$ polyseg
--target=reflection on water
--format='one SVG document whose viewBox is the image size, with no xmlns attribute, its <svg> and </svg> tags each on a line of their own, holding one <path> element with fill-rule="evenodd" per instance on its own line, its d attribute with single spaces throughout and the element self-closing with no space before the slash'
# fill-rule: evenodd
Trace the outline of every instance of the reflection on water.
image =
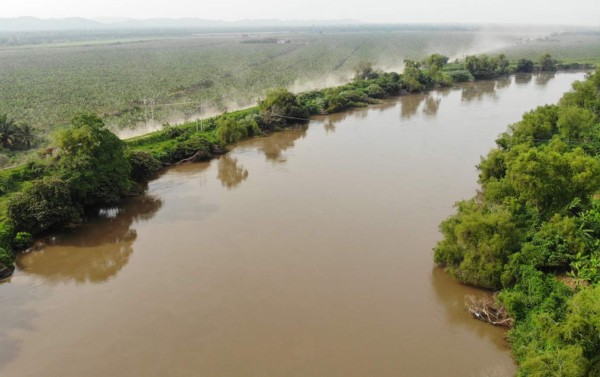
<svg viewBox="0 0 600 377">
<path fill-rule="evenodd" d="M 429 116 L 435 116 L 438 112 L 442 97 L 435 97 L 431 95 L 429 95 L 426 99 L 424 104 L 423 113 Z"/>
<path fill-rule="evenodd" d="M 326 133 L 331 133 L 335 132 L 335 122 L 331 119 L 329 119 L 325 122 L 324 127 Z"/>
<path fill-rule="evenodd" d="M 131 228 L 134 221 L 149 220 L 158 210 L 163 203 L 160 199 L 148 196 L 133 198 L 117 209 L 101 211 L 100 216 L 92 222 L 70 232 L 64 233 L 58 236 L 46 238 L 39 243 L 34 251 L 23 255 L 18 259 L 17 266 L 28 273 L 41 277 L 49 282 L 97 283 L 105 281 L 114 276 L 126 265 L 133 250 L 132 245 L 137 236 L 136 230 Z"/>
<path fill-rule="evenodd" d="M 487 99 L 497 100 L 496 87 L 496 80 L 485 80 L 487 81 L 470 82 L 462 85 L 462 95 L 461 99 L 464 101 L 481 101 Z"/>
<path fill-rule="evenodd" d="M 238 160 L 230 155 L 231 154 L 227 154 L 220 157 L 218 161 L 218 173 L 217 177 L 221 182 L 223 186 L 229 189 L 235 188 L 243 181 L 247 179 L 248 175 L 248 171 L 242 166 L 238 164 Z"/>
<path fill-rule="evenodd" d="M 511 85 L 512 83 L 512 76 L 505 76 L 498 78 L 496 81 L 496 89 L 502 89 L 507 87 Z"/>
<path fill-rule="evenodd" d="M 409 119 L 413 117 L 417 112 L 421 104 L 428 96 L 424 94 L 416 94 L 412 95 L 401 97 L 401 118 L 405 119 Z"/>
<path fill-rule="evenodd" d="M 529 84 L 532 80 L 533 79 L 533 75 L 530 73 L 520 73 L 515 75 L 515 83 L 519 85 L 525 85 Z"/>
<path fill-rule="evenodd" d="M 541 72 L 535 75 L 535 84 L 539 86 L 543 86 L 547 85 L 549 81 L 555 78 L 556 74 L 555 72 Z"/>
<path fill-rule="evenodd" d="M 267 137 L 261 138 L 257 138 L 240 144 L 245 146 L 254 145 L 264 154 L 268 161 L 276 163 L 283 163 L 287 161 L 287 158 L 283 152 L 294 146 L 294 142 L 298 139 L 306 136 L 308 125 L 299 125 L 273 134 Z"/>
<path fill-rule="evenodd" d="M 425 94 L 418 94 L 400 97 L 401 108 L 400 113 L 401 118 L 407 120 L 412 118 L 418 113 L 419 109 L 427 116 L 436 116 L 439 110 L 442 99 L 450 94 L 452 90 L 451 88 L 444 88 Z"/>
<path fill-rule="evenodd" d="M 468 316 L 465 306 L 465 295 L 471 295 L 480 296 L 489 295 L 489 293 L 473 288 L 466 286 L 462 286 L 462 289 L 456 289 L 456 282 L 445 272 L 441 268 L 435 267 L 432 270 L 431 281 L 437 297 L 444 305 L 446 318 L 451 325 L 456 326 L 463 326 L 483 337 L 487 337 L 497 345 L 499 349 L 505 349 L 508 344 L 499 334 L 503 334 L 504 330 L 501 328 L 494 328 L 487 324 L 480 321 L 465 321 L 465 317 Z"/>
</svg>

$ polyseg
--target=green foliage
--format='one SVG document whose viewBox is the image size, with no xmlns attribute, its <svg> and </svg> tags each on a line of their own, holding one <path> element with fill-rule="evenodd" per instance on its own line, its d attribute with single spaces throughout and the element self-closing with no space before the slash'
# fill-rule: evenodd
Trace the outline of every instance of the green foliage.
<svg viewBox="0 0 600 377">
<path fill-rule="evenodd" d="M 593 113 L 597 118 L 600 117 L 600 74 L 597 69 L 596 72 L 588 76 L 588 78 L 584 81 L 578 81 L 573 84 L 573 90 L 565 94 L 560 103 L 567 106 L 574 106 L 586 109 Z"/>
<path fill-rule="evenodd" d="M 259 103 L 260 114 L 267 129 L 271 129 L 276 126 L 306 121 L 310 115 L 308 109 L 300 103 L 295 95 L 285 89 L 281 88 L 271 90 L 267 92 L 266 98 Z M 242 131 L 235 131 L 234 134 L 241 132 Z"/>
<path fill-rule="evenodd" d="M 32 246 L 33 244 L 33 238 L 31 234 L 27 232 L 18 232 L 15 237 L 12 243 L 13 246 L 15 250 L 23 250 L 28 248 Z"/>
<path fill-rule="evenodd" d="M 0 224 L 0 247 L 3 247 L 9 249 L 13 239 L 15 235 L 15 224 L 11 221 L 2 221 Z"/>
<path fill-rule="evenodd" d="M 523 153 L 507 164 L 506 181 L 513 187 L 518 199 L 534 205 L 542 212 L 547 213 L 561 210 L 576 198 L 589 202 L 591 194 L 595 193 L 600 184 L 600 161 L 586 154 L 581 148 L 577 148 L 572 151 L 566 151 L 563 144 L 555 140 L 546 147 L 532 148 Z"/>
<path fill-rule="evenodd" d="M 537 62 L 538 68 L 541 71 L 556 71 L 557 67 L 557 61 L 554 59 L 552 57 L 549 53 L 545 53 L 539 57 Z"/>
<path fill-rule="evenodd" d="M 441 54 L 435 53 L 422 60 L 424 65 L 427 69 L 437 69 L 437 70 L 441 69 L 447 64 L 449 59 L 448 57 Z"/>
<path fill-rule="evenodd" d="M 506 307 L 510 314 L 517 322 L 526 320 L 533 311 L 547 312 L 553 320 L 558 320 L 564 315 L 566 308 L 565 306 L 572 294 L 569 288 L 564 285 L 553 276 L 544 273 L 536 269 L 532 266 L 521 263 L 518 267 L 516 283 L 509 288 L 503 290 L 499 296 L 500 301 Z"/>
<path fill-rule="evenodd" d="M 15 267 L 13 267 L 14 259 L 14 255 L 8 250 L 3 247 L 0 246 L 0 268 L 3 266 L 11 269 Z"/>
<path fill-rule="evenodd" d="M 596 286 L 591 288 L 582 290 L 576 294 L 568 304 L 564 323 L 561 327 L 561 333 L 566 343 L 569 343 L 582 345 L 584 355 L 589 359 L 597 358 L 600 354 L 600 286 Z"/>
<path fill-rule="evenodd" d="M 592 134 L 593 131 L 597 132 L 597 129 L 593 129 L 596 123 L 595 115 L 588 110 L 570 106 L 568 107 L 563 107 L 559 110 L 558 117 L 556 124 L 559 135 L 564 139 L 570 141 L 584 141 L 585 139 L 589 140 L 593 138 L 597 138 L 598 134 Z"/>
<path fill-rule="evenodd" d="M 496 56 L 490 56 L 483 54 L 485 55 L 473 56 L 467 56 L 465 60 L 465 67 L 474 78 L 479 79 L 488 79 L 497 77 L 508 73 L 509 62 L 505 55 L 501 54 Z"/>
<path fill-rule="evenodd" d="M 575 346 L 565 346 L 567 347 L 556 349 L 552 349 L 534 354 L 534 352 L 530 352 L 521 363 L 521 367 L 518 376 L 545 377 L 587 377 L 588 361 L 583 357 L 581 347 Z"/>
<path fill-rule="evenodd" d="M 18 133 L 17 125 L 14 119 L 8 118 L 7 114 L 0 114 L 0 143 L 2 147 L 6 148 L 10 148 L 15 142 L 17 133 Z"/>
<path fill-rule="evenodd" d="M 515 72 L 524 73 L 528 73 L 533 72 L 535 67 L 534 62 L 530 59 L 525 58 L 521 58 L 517 61 L 517 65 L 515 71 Z"/>
<path fill-rule="evenodd" d="M 74 201 L 86 207 L 91 206 L 117 203 L 123 195 L 127 193 L 130 187 L 130 175 L 131 167 L 125 155 L 125 144 L 115 135 L 105 128 L 103 121 L 95 115 L 81 115 L 73 119 L 72 127 L 60 131 L 56 137 L 60 153 L 58 164 L 62 178 L 68 183 L 71 189 Z"/>
<path fill-rule="evenodd" d="M 465 70 L 456 70 L 448 73 L 452 80 L 457 83 L 462 82 L 466 82 L 474 80 L 474 78 L 469 71 Z"/>
<path fill-rule="evenodd" d="M 509 255 L 517 250 L 522 236 L 522 232 L 510 211 L 500 206 L 483 207 L 474 199 L 457 203 L 458 213 L 443 222 L 440 227 L 445 238 L 435 247 L 434 258 L 435 262 L 448 268 L 449 272 L 459 280 L 465 283 L 492 289 L 500 289 L 503 265 L 507 262 Z"/>
<path fill-rule="evenodd" d="M 382 98 L 386 96 L 386 92 L 384 91 L 382 87 L 377 84 L 372 84 L 367 87 L 365 91 L 368 96 L 372 98 Z"/>
<path fill-rule="evenodd" d="M 229 117 L 223 116 L 217 120 L 216 136 L 219 142 L 224 145 L 227 144 L 234 143 L 248 136 L 248 126 L 240 122 L 237 122 Z M 271 110 L 273 110 L 277 107 L 272 107 Z"/>
<path fill-rule="evenodd" d="M 418 92 L 427 89 L 431 84 L 429 79 L 421 69 L 420 63 L 410 60 L 405 60 L 405 67 L 401 79 L 403 88 L 410 92 Z"/>
<path fill-rule="evenodd" d="M 16 229 L 36 234 L 47 230 L 56 229 L 79 220 L 79 213 L 71 198 L 71 191 L 69 185 L 64 181 L 59 178 L 51 177 L 35 181 L 28 187 L 24 191 L 17 194 L 10 200 L 8 208 L 8 216 L 14 221 Z"/>
<path fill-rule="evenodd" d="M 131 178 L 138 182 L 143 182 L 148 180 L 154 176 L 162 166 L 159 160 L 153 157 L 150 153 L 143 151 L 133 151 L 128 154 L 128 160 L 131 167 Z"/>
<path fill-rule="evenodd" d="M 166 139 L 174 139 L 182 135 L 185 131 L 180 127 L 175 127 L 168 123 L 164 123 L 163 126 L 162 132 Z"/>
</svg>

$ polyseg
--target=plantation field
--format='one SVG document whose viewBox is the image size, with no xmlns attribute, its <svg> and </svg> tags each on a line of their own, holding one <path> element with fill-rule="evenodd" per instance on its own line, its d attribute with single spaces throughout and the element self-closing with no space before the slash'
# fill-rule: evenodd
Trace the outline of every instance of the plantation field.
<svg viewBox="0 0 600 377">
<path fill-rule="evenodd" d="M 600 33 L 567 33 L 565 34 L 553 35 L 543 38 L 529 40 L 524 43 L 518 43 L 512 46 L 499 50 L 506 54 L 509 58 L 516 59 L 523 57 L 534 59 L 546 52 L 550 53 L 556 58 L 564 62 L 568 62 L 589 63 L 594 64 L 600 62 Z"/>
<path fill-rule="evenodd" d="M 84 45 L 53 45 L 29 48 L 0 48 L 0 112 L 8 112 L 11 117 L 47 129 L 67 122 L 76 112 L 89 111 L 103 115 L 109 124 L 127 127 L 138 125 L 153 117 L 161 122 L 180 120 L 197 112 L 200 104 L 217 112 L 251 104 L 269 88 L 284 86 L 296 91 L 336 84 L 347 80 L 352 76 L 354 67 L 360 62 L 371 61 L 385 69 L 399 69 L 406 58 L 418 59 L 434 51 L 451 56 L 457 56 L 483 47 L 476 33 L 465 31 L 372 31 L 367 32 L 271 34 L 267 33 L 245 36 L 240 34 L 202 35 L 166 39 L 131 41 Z M 494 43 L 511 44 L 510 37 L 503 36 Z M 144 106 L 143 99 L 154 100 L 154 106 Z M 288 43 L 260 43 L 274 40 Z"/>
<path fill-rule="evenodd" d="M 386 28 L 362 30 L 300 30 L 292 33 L 272 32 L 188 33 L 132 36 L 128 35 L 102 35 L 103 39 L 93 38 L 87 43 L 79 38 L 52 39 L 60 42 L 0 47 L 0 113 L 7 113 L 18 122 L 31 124 L 46 132 L 66 123 L 76 113 L 91 112 L 101 115 L 113 128 L 134 128 L 143 125 L 158 126 L 166 122 L 180 122 L 196 118 L 201 110 L 204 116 L 251 105 L 269 88 L 284 86 L 295 92 L 321 87 L 337 85 L 350 79 L 356 66 L 368 60 L 383 70 L 400 70 L 404 59 L 420 59 L 433 52 L 443 53 L 453 59 L 480 52 L 506 51 L 510 57 L 537 56 L 546 50 L 559 59 L 600 61 L 600 34 L 572 34 L 555 37 L 550 41 L 537 41 L 528 34 L 504 31 L 488 32 L 465 28 L 419 30 Z M 526 44 L 520 43 L 526 36 L 531 40 Z"/>
</svg>

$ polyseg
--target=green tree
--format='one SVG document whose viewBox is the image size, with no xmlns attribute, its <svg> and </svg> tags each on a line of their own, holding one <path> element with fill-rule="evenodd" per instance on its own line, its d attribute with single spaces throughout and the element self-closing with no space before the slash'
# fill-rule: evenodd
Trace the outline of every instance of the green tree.
<svg viewBox="0 0 600 377">
<path fill-rule="evenodd" d="M 541 72 L 542 71 L 556 71 L 557 67 L 557 61 L 554 59 L 552 57 L 549 53 L 544 53 L 546 54 L 541 55 L 538 60 L 538 66 Z"/>
<path fill-rule="evenodd" d="M 428 69 L 430 69 L 434 68 L 438 70 L 443 68 L 448 62 L 449 58 L 446 56 L 436 53 L 429 56 L 425 59 L 423 61 L 424 66 Z"/>
<path fill-rule="evenodd" d="M 0 114 L 0 142 L 3 148 L 11 148 L 16 139 L 17 135 L 17 125 L 13 118 L 9 118 L 7 114 Z"/>
<path fill-rule="evenodd" d="M 36 135 L 36 129 L 32 126 L 28 124 L 23 124 L 17 127 L 17 139 L 19 143 L 23 145 L 26 149 L 30 149 L 32 145 L 35 141 L 37 136 Z"/>
<path fill-rule="evenodd" d="M 71 188 L 74 202 L 84 207 L 117 203 L 128 191 L 131 187 L 130 176 L 131 167 L 125 155 L 125 143 L 106 128 L 102 120 L 94 115 L 81 115 L 73 119 L 70 128 L 62 130 L 57 134 L 56 138 L 59 149 L 58 163 L 61 175 Z"/>
<path fill-rule="evenodd" d="M 525 58 L 522 58 L 518 60 L 516 68 L 516 72 L 527 73 L 533 72 L 535 67 L 533 61 L 529 59 Z"/>
</svg>

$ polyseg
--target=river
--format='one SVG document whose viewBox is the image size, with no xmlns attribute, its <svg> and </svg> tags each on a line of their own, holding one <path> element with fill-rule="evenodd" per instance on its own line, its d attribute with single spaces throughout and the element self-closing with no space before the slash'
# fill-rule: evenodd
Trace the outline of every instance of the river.
<svg viewBox="0 0 600 377">
<path fill-rule="evenodd" d="M 453 211 L 453 202 L 473 195 L 477 187 L 475 165 L 494 143 L 495 137 L 537 104 L 555 103 L 583 72 L 516 76 L 500 80 L 469 83 L 449 89 L 385 100 L 382 104 L 334 115 L 315 117 L 308 125 L 241 142 L 217 160 L 172 168 L 150 183 L 146 195 L 128 201 L 118 208 L 106 209 L 82 228 L 43 239 L 34 251 L 20 256 L 14 277 L 0 285 L 0 375 L 4 377 L 51 376 L 213 376 L 232 377 L 265 376 L 359 377 L 370 376 L 510 376 L 516 370 L 502 330 L 471 319 L 464 308 L 464 295 L 484 293 L 457 283 L 432 264 L 432 248 L 440 237 L 437 225 Z"/>
</svg>

